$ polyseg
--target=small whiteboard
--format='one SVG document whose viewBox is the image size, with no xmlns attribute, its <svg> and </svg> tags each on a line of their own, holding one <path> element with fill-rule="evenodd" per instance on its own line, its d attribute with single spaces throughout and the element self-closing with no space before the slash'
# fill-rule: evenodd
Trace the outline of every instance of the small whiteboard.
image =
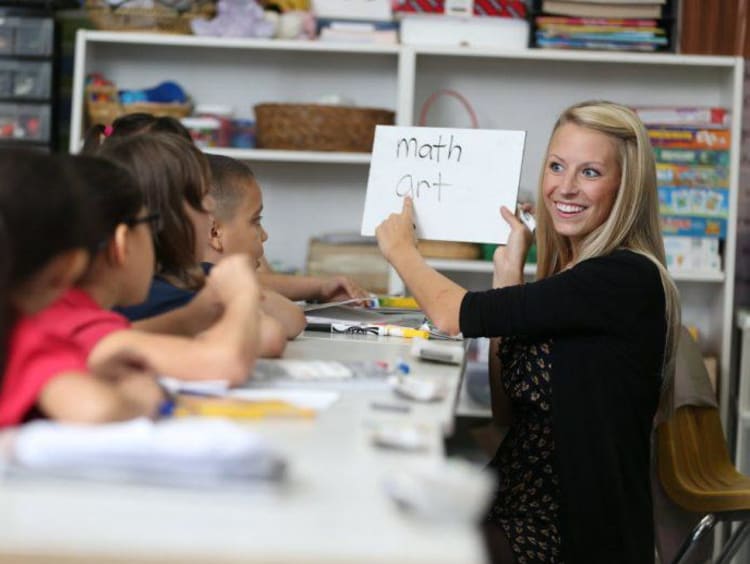
<svg viewBox="0 0 750 564">
<path fill-rule="evenodd" d="M 422 239 L 506 244 L 511 229 L 499 213 L 502 205 L 515 212 L 516 207 L 526 132 L 522 131 L 411 127 L 377 126 L 369 174 L 361 234 L 374 236 L 376 227 L 393 212 L 401 212 L 404 196 L 411 196 L 414 203 L 417 236 Z"/>
</svg>

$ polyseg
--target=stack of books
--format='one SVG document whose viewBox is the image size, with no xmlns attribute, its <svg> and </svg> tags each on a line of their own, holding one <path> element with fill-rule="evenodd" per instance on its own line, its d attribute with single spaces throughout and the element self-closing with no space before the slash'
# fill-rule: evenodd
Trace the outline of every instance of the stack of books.
<svg viewBox="0 0 750 564">
<path fill-rule="evenodd" d="M 377 44 L 397 44 L 399 40 L 399 23 L 394 21 L 360 20 L 317 18 L 318 39 L 322 41 Z"/>
<path fill-rule="evenodd" d="M 536 30 L 534 39 L 539 48 L 588 49 L 648 52 L 667 49 L 670 43 L 665 24 L 661 21 L 666 0 L 543 0 L 541 7 L 543 14 L 535 18 Z"/>
<path fill-rule="evenodd" d="M 730 145 L 729 112 L 723 108 L 699 107 L 694 108 L 676 107 L 634 108 L 642 121 L 646 124 L 656 159 L 659 200 L 668 266 L 673 270 L 721 270 L 720 245 L 726 237 L 729 208 L 729 153 Z"/>
</svg>

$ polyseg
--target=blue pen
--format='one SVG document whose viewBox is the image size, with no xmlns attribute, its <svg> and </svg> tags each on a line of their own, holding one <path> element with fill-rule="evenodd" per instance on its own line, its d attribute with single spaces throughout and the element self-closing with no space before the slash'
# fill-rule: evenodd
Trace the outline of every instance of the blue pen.
<svg viewBox="0 0 750 564">
<path fill-rule="evenodd" d="M 170 398 L 163 400 L 159 406 L 157 413 L 159 417 L 169 417 L 173 415 L 176 405 L 174 400 Z"/>
</svg>

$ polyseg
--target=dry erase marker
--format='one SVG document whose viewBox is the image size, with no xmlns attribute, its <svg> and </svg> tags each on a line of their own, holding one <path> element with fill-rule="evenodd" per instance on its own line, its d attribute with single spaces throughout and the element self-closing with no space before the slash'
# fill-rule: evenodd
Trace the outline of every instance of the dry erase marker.
<svg viewBox="0 0 750 564">
<path fill-rule="evenodd" d="M 520 204 L 517 207 L 519 218 L 533 234 L 534 230 L 535 232 L 536 224 L 535 219 L 532 214 L 526 211 L 522 208 Z"/>
<path fill-rule="evenodd" d="M 419 337 L 425 339 L 429 339 L 429 332 L 425 330 L 390 325 L 382 326 L 383 331 L 380 335 L 394 336 L 406 338 L 410 338 Z"/>
<path fill-rule="evenodd" d="M 419 309 L 419 305 L 413 297 L 391 296 L 382 296 L 378 298 L 379 307 L 413 309 Z"/>
</svg>

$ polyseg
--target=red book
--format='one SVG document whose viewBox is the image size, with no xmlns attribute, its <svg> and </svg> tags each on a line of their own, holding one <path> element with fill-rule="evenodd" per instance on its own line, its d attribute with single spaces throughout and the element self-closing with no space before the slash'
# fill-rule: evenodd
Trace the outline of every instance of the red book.
<svg viewBox="0 0 750 564">
<path fill-rule="evenodd" d="M 473 7 L 473 14 L 479 16 L 491 16 L 506 17 L 522 19 L 526 17 L 526 3 L 522 0 L 474 0 Z M 393 12 L 408 13 L 433 13 L 440 14 L 444 13 L 444 0 L 395 0 L 393 7 Z"/>
</svg>

